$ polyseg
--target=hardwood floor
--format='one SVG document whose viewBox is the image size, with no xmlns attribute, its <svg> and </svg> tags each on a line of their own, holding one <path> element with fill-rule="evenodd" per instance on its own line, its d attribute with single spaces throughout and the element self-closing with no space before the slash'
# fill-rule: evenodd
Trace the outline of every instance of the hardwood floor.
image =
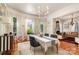
<svg viewBox="0 0 79 59">
<path fill-rule="evenodd" d="M 74 55 L 79 55 L 79 48 L 74 44 L 62 41 L 60 41 L 60 48 L 61 48 L 68 52 L 69 54 Z M 20 52 L 20 49 L 18 49 L 18 44 L 17 42 L 14 46 L 14 50 L 12 51 L 12 55 L 17 55 L 17 52 Z M 64 53 L 64 52 L 63 51 L 63 53 Z"/>
<path fill-rule="evenodd" d="M 60 41 L 60 47 L 69 52 L 70 54 L 79 55 L 79 47 L 77 47 L 77 45 L 70 43 L 62 41 Z"/>
</svg>

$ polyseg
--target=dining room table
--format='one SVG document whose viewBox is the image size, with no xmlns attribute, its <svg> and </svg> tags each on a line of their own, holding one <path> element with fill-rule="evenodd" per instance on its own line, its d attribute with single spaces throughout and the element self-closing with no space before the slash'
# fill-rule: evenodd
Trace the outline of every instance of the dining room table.
<svg viewBox="0 0 79 59">
<path fill-rule="evenodd" d="M 57 39 L 55 39 L 47 37 L 42 37 L 35 35 L 28 35 L 35 38 L 37 42 L 38 41 L 44 49 L 44 54 L 46 54 L 48 49 L 48 48 L 52 46 L 52 41 L 54 43 L 55 41 L 55 45 L 57 43 Z M 58 47 L 58 46 L 57 45 L 57 47 Z M 58 52 L 58 49 L 57 50 Z"/>
</svg>

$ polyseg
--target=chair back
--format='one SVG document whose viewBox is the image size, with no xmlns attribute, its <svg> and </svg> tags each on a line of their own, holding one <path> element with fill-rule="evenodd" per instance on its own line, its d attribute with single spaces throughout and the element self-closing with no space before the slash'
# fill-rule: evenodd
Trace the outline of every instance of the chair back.
<svg viewBox="0 0 79 59">
<path fill-rule="evenodd" d="M 34 47 L 40 46 L 39 42 L 36 41 L 34 37 L 29 36 L 30 40 L 30 44 L 33 48 Z"/>
<path fill-rule="evenodd" d="M 49 34 L 47 33 L 44 34 L 45 36 L 49 36 Z"/>
<path fill-rule="evenodd" d="M 51 34 L 50 37 L 57 38 L 57 35 Z"/>
<path fill-rule="evenodd" d="M 5 34 L 1 36 L 0 37 L 0 53 L 1 51 L 3 55 L 6 54 L 11 54 L 11 51 L 13 48 L 12 49 L 13 45 L 13 36 L 7 35 L 9 34 Z"/>
</svg>

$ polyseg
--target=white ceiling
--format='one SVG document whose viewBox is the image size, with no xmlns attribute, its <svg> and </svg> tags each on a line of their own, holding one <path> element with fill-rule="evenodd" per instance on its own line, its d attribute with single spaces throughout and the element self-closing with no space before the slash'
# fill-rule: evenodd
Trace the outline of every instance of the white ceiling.
<svg viewBox="0 0 79 59">
<path fill-rule="evenodd" d="M 39 15 L 40 14 L 42 16 L 47 15 L 54 12 L 55 11 L 56 11 L 67 6 L 71 5 L 71 3 L 8 3 L 7 5 L 10 7 L 22 12 L 33 15 Z M 41 13 L 40 11 L 41 9 Z"/>
</svg>

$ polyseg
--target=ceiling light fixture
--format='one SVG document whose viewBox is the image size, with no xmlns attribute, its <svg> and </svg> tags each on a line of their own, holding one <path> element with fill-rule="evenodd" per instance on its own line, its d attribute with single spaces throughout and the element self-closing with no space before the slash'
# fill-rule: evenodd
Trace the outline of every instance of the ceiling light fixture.
<svg viewBox="0 0 79 59">
<path fill-rule="evenodd" d="M 46 16 L 49 12 L 49 7 L 47 6 L 38 6 L 38 14 L 39 18 L 41 16 Z"/>
</svg>

